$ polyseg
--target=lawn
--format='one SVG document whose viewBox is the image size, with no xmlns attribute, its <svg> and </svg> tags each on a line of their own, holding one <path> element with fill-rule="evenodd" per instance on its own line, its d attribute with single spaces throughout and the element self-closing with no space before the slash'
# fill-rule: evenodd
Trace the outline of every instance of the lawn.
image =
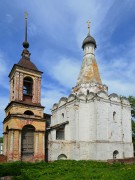
<svg viewBox="0 0 135 180">
<path fill-rule="evenodd" d="M 15 179 L 32 180 L 89 180 L 93 179 L 112 180 L 118 179 L 119 180 L 131 180 L 135 179 L 135 164 L 130 165 L 126 164 L 114 163 L 116 164 L 108 164 L 104 162 L 86 161 L 77 161 L 69 160 L 65 161 L 59 160 L 61 161 L 57 161 L 50 163 L 41 162 L 39 163 L 26 163 L 22 162 L 6 163 L 1 163 L 0 166 L 0 177 L 5 176 L 12 176 L 14 180 Z"/>
</svg>

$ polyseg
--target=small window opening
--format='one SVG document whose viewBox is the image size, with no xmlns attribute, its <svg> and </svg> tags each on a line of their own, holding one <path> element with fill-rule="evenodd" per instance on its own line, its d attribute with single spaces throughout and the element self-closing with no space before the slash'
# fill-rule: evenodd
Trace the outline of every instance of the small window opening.
<svg viewBox="0 0 135 180">
<path fill-rule="evenodd" d="M 33 115 L 35 114 L 31 111 L 28 110 L 23 113 L 26 115 Z"/>
<path fill-rule="evenodd" d="M 65 132 L 65 127 L 62 127 L 56 130 L 56 139 L 59 140 L 64 140 L 65 139 L 65 135 L 64 130 Z"/>
<path fill-rule="evenodd" d="M 14 86 L 14 78 L 13 80 L 13 88 Z"/>
<path fill-rule="evenodd" d="M 13 91 L 12 91 L 14 94 L 14 78 L 13 80 L 13 85 L 12 83 L 13 87 Z"/>
<path fill-rule="evenodd" d="M 113 152 L 113 159 L 116 159 L 118 154 L 120 153 L 116 150 Z"/>
<path fill-rule="evenodd" d="M 114 110 L 113 115 L 113 119 L 115 122 L 116 118 L 116 112 Z"/>
<path fill-rule="evenodd" d="M 26 95 L 32 95 L 32 93 L 33 81 L 31 77 L 26 77 L 25 79 L 24 77 L 23 84 L 23 94 Z"/>
<path fill-rule="evenodd" d="M 61 115 L 61 119 L 63 122 L 64 118 L 64 113 L 62 113 Z"/>
</svg>

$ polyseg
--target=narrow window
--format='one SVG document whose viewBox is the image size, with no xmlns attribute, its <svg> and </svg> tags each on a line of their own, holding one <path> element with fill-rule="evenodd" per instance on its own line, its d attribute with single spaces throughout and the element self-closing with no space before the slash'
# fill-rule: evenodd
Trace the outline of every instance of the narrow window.
<svg viewBox="0 0 135 180">
<path fill-rule="evenodd" d="M 14 78 L 13 80 L 13 94 L 14 92 Z"/>
<path fill-rule="evenodd" d="M 64 140 L 65 138 L 65 134 L 64 136 L 65 133 L 64 132 L 65 128 L 63 127 L 62 127 L 56 130 L 56 139 L 59 140 Z"/>
<path fill-rule="evenodd" d="M 113 115 L 113 119 L 115 122 L 116 118 L 116 112 L 114 110 Z"/>
<path fill-rule="evenodd" d="M 64 113 L 61 114 L 61 119 L 64 120 Z"/>
</svg>

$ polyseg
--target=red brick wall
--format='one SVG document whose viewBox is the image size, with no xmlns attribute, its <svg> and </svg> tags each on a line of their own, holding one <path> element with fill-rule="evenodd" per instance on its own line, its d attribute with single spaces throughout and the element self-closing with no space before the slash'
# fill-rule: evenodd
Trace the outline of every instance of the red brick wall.
<svg viewBox="0 0 135 180">
<path fill-rule="evenodd" d="M 0 163 L 3 162 L 7 162 L 7 157 L 3 155 L 0 155 Z"/>
</svg>

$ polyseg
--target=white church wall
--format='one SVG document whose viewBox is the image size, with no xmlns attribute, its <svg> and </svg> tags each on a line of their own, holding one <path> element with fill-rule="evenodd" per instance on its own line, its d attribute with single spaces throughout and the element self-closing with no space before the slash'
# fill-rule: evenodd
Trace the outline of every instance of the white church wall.
<svg viewBox="0 0 135 180">
<path fill-rule="evenodd" d="M 121 107 L 121 103 L 117 103 L 112 101 L 110 102 L 109 115 L 110 124 L 109 133 L 109 137 L 110 141 L 122 141 L 123 132 L 122 121 Z"/>
<path fill-rule="evenodd" d="M 77 99 L 70 97 L 72 100 L 68 102 L 60 107 L 53 113 L 54 117 L 52 118 L 56 123 L 53 122 L 54 125 L 61 123 L 65 121 L 69 121 L 69 124 L 65 125 L 65 140 L 56 140 L 56 130 L 51 131 L 50 148 L 50 160 L 56 160 L 60 154 L 65 154 L 68 159 L 83 160 L 83 159 L 88 160 L 88 159 L 95 160 L 103 160 L 112 159 L 114 151 L 118 151 L 117 158 L 132 157 L 133 155 L 133 149 L 131 135 L 129 132 L 129 129 L 131 132 L 130 107 L 131 106 L 123 105 L 123 107 L 119 101 L 119 97 L 113 96 L 109 99 L 104 93 L 102 96 L 95 97 L 95 95 L 91 93 L 91 94 L 87 96 L 79 95 Z M 61 119 L 61 114 L 64 113 L 64 119 Z M 55 118 L 59 120 L 54 120 Z M 125 135 L 127 137 L 124 139 Z M 125 134 L 123 137 L 123 133 Z"/>
<path fill-rule="evenodd" d="M 131 143 L 132 142 L 123 144 L 124 152 L 124 158 L 127 158 L 135 156 L 134 155 L 133 151 L 134 153 L 133 144 Z"/>
<path fill-rule="evenodd" d="M 95 100 L 96 106 L 96 110 L 97 118 L 96 116 L 97 122 L 97 140 L 100 141 L 104 140 L 104 141 L 108 140 L 108 129 L 109 113 L 109 103 L 101 99 L 97 99 Z"/>
<path fill-rule="evenodd" d="M 89 123 L 89 117 L 88 112 L 89 114 L 88 108 L 89 108 L 88 104 L 82 101 L 80 101 L 79 104 L 79 112 L 78 110 L 79 116 L 78 126 L 79 138 L 78 136 L 80 142 L 81 141 L 88 141 L 89 139 L 89 132 L 88 134 L 89 130 L 90 121 Z"/>
<path fill-rule="evenodd" d="M 122 118 L 123 132 L 123 141 L 126 142 L 132 142 L 132 134 L 131 119 L 131 110 L 129 106 L 128 108 L 124 106 L 122 108 Z"/>
</svg>

